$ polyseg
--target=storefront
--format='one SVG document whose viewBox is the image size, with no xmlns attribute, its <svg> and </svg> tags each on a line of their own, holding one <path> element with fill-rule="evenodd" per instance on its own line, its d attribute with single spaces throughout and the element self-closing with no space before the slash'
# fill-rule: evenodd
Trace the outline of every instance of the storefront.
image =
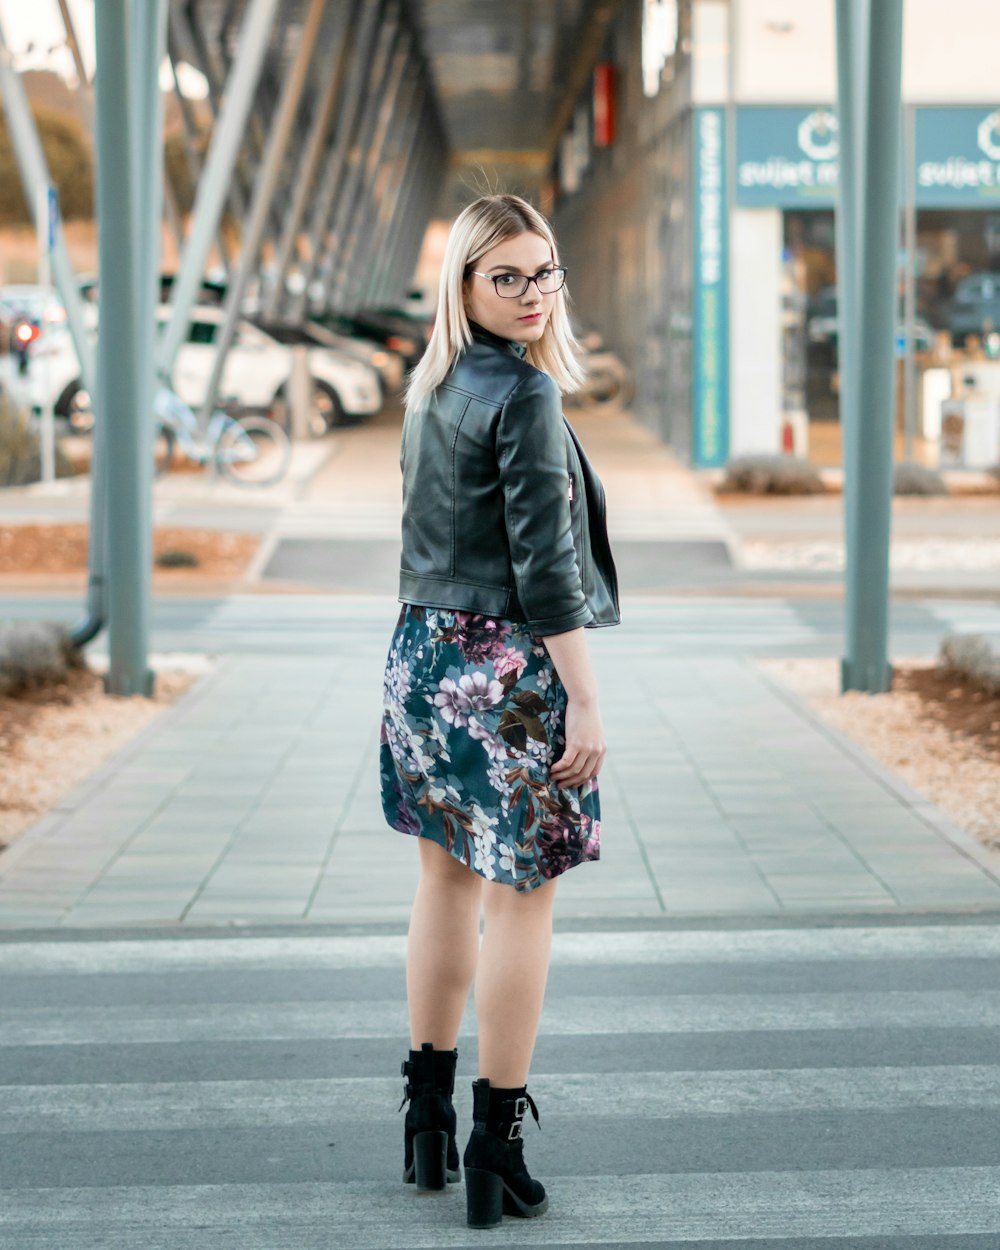
<svg viewBox="0 0 1000 1250">
<path fill-rule="evenodd" d="M 720 466 L 731 455 L 794 450 L 822 464 L 839 463 L 835 206 L 838 172 L 837 121 L 829 105 L 789 107 L 748 106 L 695 109 L 693 133 L 694 243 L 694 462 Z M 941 401 L 964 394 L 1000 398 L 1000 287 L 1000 110 L 990 104 L 979 107 L 907 107 L 901 204 L 912 198 L 916 226 L 910 267 L 915 276 L 916 315 L 911 328 L 918 375 L 910 412 L 913 454 L 933 465 L 955 459 L 955 449 L 941 444 Z M 900 263 L 899 357 L 906 355 L 905 286 L 906 254 Z M 898 418 L 901 441 L 906 420 L 901 385 Z"/>
</svg>

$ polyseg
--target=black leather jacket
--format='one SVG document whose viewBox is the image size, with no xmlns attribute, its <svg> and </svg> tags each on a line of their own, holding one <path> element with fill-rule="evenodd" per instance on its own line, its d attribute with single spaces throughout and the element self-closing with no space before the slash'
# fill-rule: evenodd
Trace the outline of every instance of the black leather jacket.
<svg viewBox="0 0 1000 1250">
<path fill-rule="evenodd" d="M 472 324 L 474 339 L 420 413 L 407 412 L 402 435 L 403 507 L 400 601 L 408 603 L 470 612 L 524 622 L 539 636 L 564 632 L 580 626 L 610 626 L 620 621 L 616 572 L 607 536 L 604 489 L 562 413 L 560 394 L 553 379 L 523 360 L 524 348 Z"/>
</svg>

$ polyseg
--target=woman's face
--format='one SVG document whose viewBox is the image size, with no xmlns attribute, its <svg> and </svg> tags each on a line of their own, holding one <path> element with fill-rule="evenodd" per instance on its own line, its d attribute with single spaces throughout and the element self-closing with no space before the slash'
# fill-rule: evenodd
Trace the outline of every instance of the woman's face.
<svg viewBox="0 0 1000 1250">
<path fill-rule="evenodd" d="M 467 316 L 490 332 L 510 341 L 528 344 L 541 338 L 559 292 L 544 295 L 539 292 L 535 283 L 529 283 L 524 294 L 514 298 L 500 296 L 490 279 L 478 275 L 496 275 L 509 274 L 531 277 L 555 264 L 548 242 L 537 234 L 527 231 L 506 240 L 480 257 L 465 283 L 465 308 Z"/>
</svg>

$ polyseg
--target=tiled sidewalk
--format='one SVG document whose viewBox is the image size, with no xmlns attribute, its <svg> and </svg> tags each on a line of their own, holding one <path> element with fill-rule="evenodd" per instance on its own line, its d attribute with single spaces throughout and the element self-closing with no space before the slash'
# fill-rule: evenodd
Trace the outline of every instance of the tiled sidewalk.
<svg viewBox="0 0 1000 1250">
<path fill-rule="evenodd" d="M 415 846 L 384 826 L 378 801 L 376 753 L 384 615 L 367 642 L 338 657 L 228 657 L 175 707 L 0 857 L 0 926 L 83 926 L 311 921 L 404 923 L 415 879 Z M 604 859 L 570 872 L 560 885 L 562 918 L 846 912 L 1000 907 L 1000 860 L 951 827 L 938 812 L 815 721 L 759 673 L 750 659 L 663 659 L 622 630 L 602 632 L 594 643 L 611 754 L 603 779 Z"/>
</svg>

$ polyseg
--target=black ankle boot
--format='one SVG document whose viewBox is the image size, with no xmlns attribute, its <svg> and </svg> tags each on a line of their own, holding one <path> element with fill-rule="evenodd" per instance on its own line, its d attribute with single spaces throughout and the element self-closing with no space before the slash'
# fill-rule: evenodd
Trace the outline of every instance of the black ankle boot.
<svg viewBox="0 0 1000 1250">
<path fill-rule="evenodd" d="M 503 1214 L 525 1217 L 538 1216 L 547 1210 L 548 1202 L 543 1185 L 530 1177 L 524 1162 L 522 1130 L 524 1116 L 529 1108 L 538 1123 L 538 1111 L 525 1087 L 510 1089 L 491 1088 L 489 1080 L 480 1079 L 473 1083 L 474 1103 L 474 1126 L 464 1156 L 466 1179 L 468 1225 L 477 1228 L 491 1227 L 500 1223 Z"/>
<path fill-rule="evenodd" d="M 409 1100 L 404 1129 L 404 1183 L 415 1183 L 418 1191 L 444 1190 L 446 1184 L 460 1181 L 459 1163 L 456 1139 L 456 1115 L 452 1103 L 457 1055 L 457 1051 L 435 1051 L 430 1043 L 423 1043 L 420 1051 L 411 1050 L 401 1069 L 406 1081 L 401 1109 Z"/>
</svg>

